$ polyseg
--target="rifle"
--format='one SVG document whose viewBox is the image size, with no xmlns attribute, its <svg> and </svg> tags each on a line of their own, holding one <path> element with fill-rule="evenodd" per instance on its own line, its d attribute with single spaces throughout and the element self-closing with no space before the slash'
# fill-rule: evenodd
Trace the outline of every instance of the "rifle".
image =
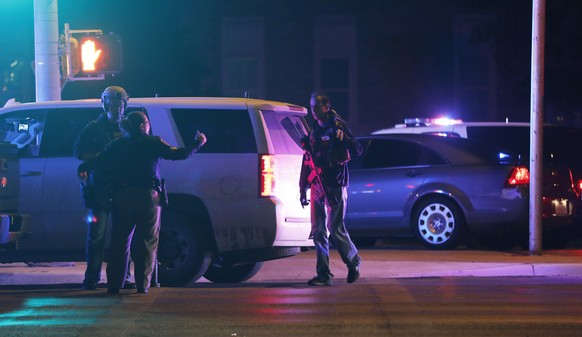
<svg viewBox="0 0 582 337">
<path fill-rule="evenodd" d="M 317 180 L 322 187 L 325 197 L 329 202 L 332 207 L 336 207 L 339 205 L 339 201 L 337 199 L 326 186 L 323 182 L 321 175 L 321 168 L 316 166 L 313 157 L 312 149 L 309 140 L 309 136 L 304 136 L 301 140 L 301 145 L 304 151 L 304 156 L 305 160 L 311 171 L 306 180 L 310 183 Z"/>
</svg>

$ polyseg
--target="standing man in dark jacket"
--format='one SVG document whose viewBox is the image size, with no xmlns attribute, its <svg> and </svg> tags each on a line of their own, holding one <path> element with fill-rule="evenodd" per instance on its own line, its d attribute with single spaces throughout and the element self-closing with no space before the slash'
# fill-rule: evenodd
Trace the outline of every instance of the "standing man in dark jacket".
<svg viewBox="0 0 582 337">
<path fill-rule="evenodd" d="M 158 247 L 160 226 L 160 182 L 158 162 L 160 158 L 172 160 L 184 160 L 206 143 L 206 136 L 198 131 L 194 144 L 184 148 L 172 147 L 156 136 L 150 136 L 150 123 L 144 112 L 136 111 L 130 114 L 119 124 L 125 136 L 112 142 L 98 155 L 81 164 L 78 169 L 81 179 L 87 176 L 86 171 L 106 167 L 111 167 L 114 187 L 111 240 L 111 258 L 107 265 L 108 294 L 117 294 L 124 285 L 124 276 L 126 272 L 130 249 L 133 240 L 133 258 L 135 279 L 138 293 L 147 293 L 149 289 Z"/>
<path fill-rule="evenodd" d="M 87 180 L 84 193 L 84 206 L 90 210 L 87 217 L 88 229 L 87 233 L 86 252 L 87 265 L 83 284 L 83 288 L 87 290 L 94 290 L 100 280 L 104 252 L 105 238 L 111 208 L 110 181 L 111 171 L 109 167 L 104 167 L 97 170 L 91 171 Z M 104 111 L 97 119 L 86 125 L 80 133 L 74 147 L 74 154 L 76 158 L 85 161 L 93 157 L 100 152 L 112 141 L 123 136 L 118 125 L 124 115 L 128 99 L 128 95 L 124 89 L 118 86 L 110 86 L 103 91 L 101 98 Z M 129 271 L 127 277 L 128 282 L 126 287 L 134 287 L 129 280 Z"/>
<path fill-rule="evenodd" d="M 316 93 L 311 94 L 310 105 L 315 122 L 308 136 L 302 141 L 305 152 L 300 178 L 300 201 L 303 207 L 309 205 L 306 194 L 307 189 L 310 189 L 312 234 L 317 255 L 316 276 L 308 281 L 308 285 L 317 286 L 331 285 L 333 276 L 329 266 L 329 238 L 331 238 L 348 270 L 347 283 L 354 283 L 360 276 L 359 266 L 361 259 L 355 246 L 351 240 L 346 228 L 344 220 L 347 206 L 347 189 L 349 182 L 349 175 L 347 163 L 352 155 L 360 155 L 362 151 L 361 146 L 353 136 L 346 122 L 332 109 L 329 97 L 325 93 Z"/>
</svg>

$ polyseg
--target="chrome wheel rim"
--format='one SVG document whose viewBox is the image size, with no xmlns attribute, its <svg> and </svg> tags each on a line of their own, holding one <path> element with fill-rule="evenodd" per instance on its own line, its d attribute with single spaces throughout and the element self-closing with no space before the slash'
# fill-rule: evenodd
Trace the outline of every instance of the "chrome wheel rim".
<svg viewBox="0 0 582 337">
<path fill-rule="evenodd" d="M 446 205 L 439 203 L 432 203 L 423 208 L 418 219 L 418 228 L 420 236 L 427 242 L 437 245 L 443 244 L 449 240 L 456 228 L 456 224 L 454 214 Z"/>
</svg>

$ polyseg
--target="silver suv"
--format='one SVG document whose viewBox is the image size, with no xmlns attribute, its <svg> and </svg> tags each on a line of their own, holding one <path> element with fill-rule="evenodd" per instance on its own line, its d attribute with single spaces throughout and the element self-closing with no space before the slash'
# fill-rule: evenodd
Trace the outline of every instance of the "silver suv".
<svg viewBox="0 0 582 337">
<path fill-rule="evenodd" d="M 254 99 L 232 98 L 131 98 L 126 112 L 144 110 L 152 123 L 152 132 L 171 144 L 181 146 L 194 139 L 195 130 L 202 130 L 208 136 L 208 143 L 186 161 L 161 161 L 161 171 L 169 192 L 169 206 L 163 210 L 158 257 L 160 284 L 168 286 L 180 286 L 204 277 L 212 282 L 242 282 L 257 274 L 263 261 L 294 255 L 313 244 L 308 238 L 310 230 L 309 211 L 301 208 L 297 188 L 302 155 L 300 139 L 305 133 L 306 108 L 285 103 Z M 95 99 L 34 103 L 8 103 L 0 112 L 0 186 L 7 186 L 0 190 L 0 220 L 4 225 L 0 226 L 0 263 L 19 262 L 84 261 L 86 229 L 84 218 L 88 212 L 82 207 L 76 170 L 80 162 L 73 157 L 73 144 L 80 130 L 102 112 L 101 102 Z"/>
</svg>

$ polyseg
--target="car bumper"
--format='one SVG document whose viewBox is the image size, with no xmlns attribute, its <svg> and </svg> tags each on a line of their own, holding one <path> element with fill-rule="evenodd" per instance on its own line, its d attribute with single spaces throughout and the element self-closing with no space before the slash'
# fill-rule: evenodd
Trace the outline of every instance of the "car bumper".
<svg viewBox="0 0 582 337">
<path fill-rule="evenodd" d="M 542 222 L 544 227 L 563 227 L 571 225 L 575 220 L 577 216 L 579 204 L 577 199 L 567 198 L 552 198 L 542 197 Z"/>
</svg>

